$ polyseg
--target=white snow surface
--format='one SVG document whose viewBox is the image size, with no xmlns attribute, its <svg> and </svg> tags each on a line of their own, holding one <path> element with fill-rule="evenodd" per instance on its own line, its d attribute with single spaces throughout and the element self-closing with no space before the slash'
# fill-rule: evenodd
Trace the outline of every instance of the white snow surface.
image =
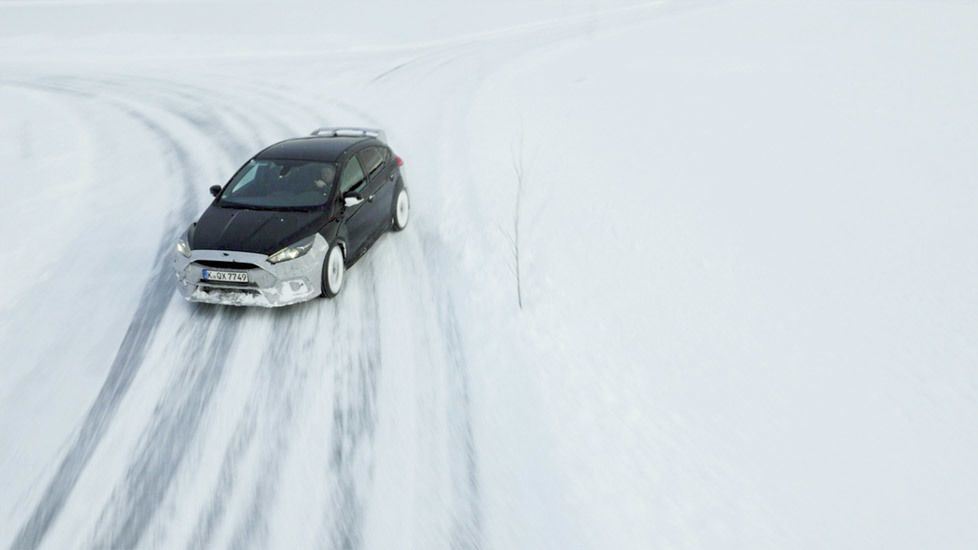
<svg viewBox="0 0 978 550">
<path fill-rule="evenodd" d="M 977 548 L 978 531 L 978 3 L 961 1 L 441 2 L 1 2 L 0 7 L 0 376 L 0 548 L 483 548 L 487 549 L 804 548 Z M 276 310 L 193 306 L 176 297 L 168 257 L 176 238 L 207 204 L 209 191 L 264 145 L 332 124 L 383 127 L 404 164 L 414 212 L 407 230 L 386 236 L 350 271 L 341 296 Z M 513 243 L 518 240 L 522 306 L 518 304 Z"/>
</svg>

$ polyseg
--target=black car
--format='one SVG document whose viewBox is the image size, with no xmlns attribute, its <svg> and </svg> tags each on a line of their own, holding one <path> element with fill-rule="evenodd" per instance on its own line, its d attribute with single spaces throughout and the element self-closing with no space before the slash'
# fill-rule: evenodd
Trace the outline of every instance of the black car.
<svg viewBox="0 0 978 550">
<path fill-rule="evenodd" d="M 238 305 L 283 306 L 319 296 L 332 297 L 341 291 L 345 270 L 356 262 L 380 236 L 389 230 L 400 231 L 406 227 L 411 208 L 401 169 L 403 162 L 387 145 L 382 131 L 356 128 L 322 128 L 307 137 L 286 140 L 265 148 L 241 167 L 225 186 L 212 186 L 213 202 L 177 243 L 173 261 L 182 294 L 191 301 Z"/>
</svg>

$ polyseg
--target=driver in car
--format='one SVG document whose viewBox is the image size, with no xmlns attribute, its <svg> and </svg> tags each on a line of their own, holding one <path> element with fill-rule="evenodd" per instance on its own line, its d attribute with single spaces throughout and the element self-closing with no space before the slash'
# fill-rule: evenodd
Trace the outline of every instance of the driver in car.
<svg viewBox="0 0 978 550">
<path fill-rule="evenodd" d="M 322 165 L 319 176 L 314 182 L 316 189 L 325 195 L 329 192 L 330 185 L 335 175 L 335 168 L 331 165 Z"/>
</svg>

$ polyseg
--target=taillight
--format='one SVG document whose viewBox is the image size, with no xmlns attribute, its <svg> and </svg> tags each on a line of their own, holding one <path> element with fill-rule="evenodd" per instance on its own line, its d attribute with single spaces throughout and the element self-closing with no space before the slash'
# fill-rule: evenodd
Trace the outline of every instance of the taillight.
<svg viewBox="0 0 978 550">
<path fill-rule="evenodd" d="M 395 161 L 398 167 L 400 167 L 404 165 L 404 162 L 402 158 L 396 155 L 395 156 Z"/>
</svg>

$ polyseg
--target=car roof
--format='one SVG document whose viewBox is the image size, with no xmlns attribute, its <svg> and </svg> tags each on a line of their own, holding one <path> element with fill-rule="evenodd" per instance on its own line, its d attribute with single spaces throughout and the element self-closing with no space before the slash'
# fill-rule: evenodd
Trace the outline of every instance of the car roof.
<svg viewBox="0 0 978 550">
<path fill-rule="evenodd" d="M 372 138 L 359 136 L 355 137 L 343 137 L 309 136 L 285 140 L 272 145 L 255 155 L 255 159 L 277 159 L 323 161 L 330 162 L 338 160 L 346 151 L 357 144 L 376 140 Z"/>
</svg>

